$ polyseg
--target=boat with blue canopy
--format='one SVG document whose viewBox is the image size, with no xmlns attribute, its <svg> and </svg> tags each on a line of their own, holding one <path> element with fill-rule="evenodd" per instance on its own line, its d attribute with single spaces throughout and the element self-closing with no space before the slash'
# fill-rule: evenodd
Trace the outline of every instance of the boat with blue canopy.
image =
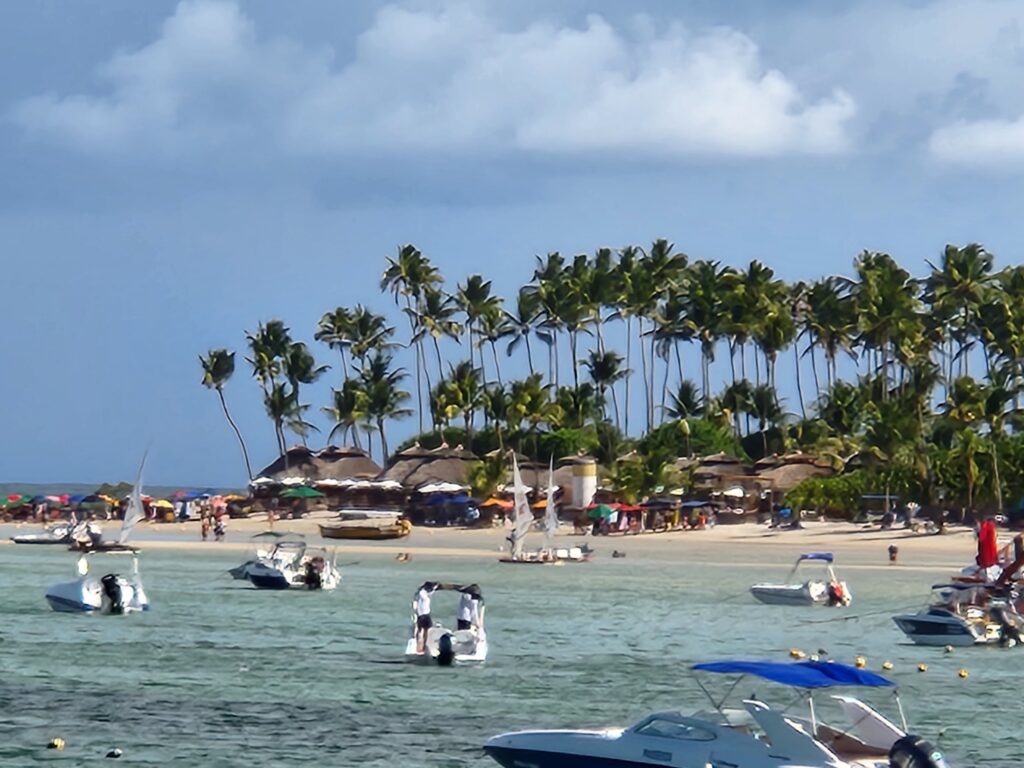
<svg viewBox="0 0 1024 768">
<path fill-rule="evenodd" d="M 834 569 L 834 554 L 826 552 L 801 553 L 784 583 L 758 583 L 749 588 L 754 598 L 763 603 L 774 605 L 822 606 L 845 607 L 851 603 L 852 596 L 846 583 L 838 578 Z M 824 565 L 825 576 L 798 581 L 797 574 L 805 563 L 820 563 Z"/>
<path fill-rule="evenodd" d="M 640 768 L 657 765 L 679 768 L 900 768 L 950 768 L 941 751 L 920 737 L 909 734 L 897 696 L 899 726 L 869 705 L 849 695 L 830 694 L 826 704 L 834 704 L 847 722 L 842 726 L 822 721 L 815 708 L 814 693 L 837 688 L 896 691 L 895 682 L 873 672 L 834 662 L 781 662 L 740 660 L 697 664 L 690 668 L 713 708 L 688 715 L 675 711 L 653 713 L 630 727 L 599 730 L 546 730 L 509 733 L 492 738 L 483 746 L 486 753 L 505 768 Z M 725 707 L 725 698 L 710 694 L 698 673 L 738 676 L 729 689 L 729 693 L 743 680 L 752 677 L 798 691 L 798 698 L 806 697 L 808 708 L 806 716 L 793 712 L 793 703 L 775 710 L 753 694 L 735 707 Z"/>
</svg>

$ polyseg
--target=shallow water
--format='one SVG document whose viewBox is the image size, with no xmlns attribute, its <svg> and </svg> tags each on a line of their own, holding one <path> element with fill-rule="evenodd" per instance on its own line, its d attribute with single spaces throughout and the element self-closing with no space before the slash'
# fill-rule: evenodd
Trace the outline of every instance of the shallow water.
<svg viewBox="0 0 1024 768">
<path fill-rule="evenodd" d="M 42 762 L 73 766 L 108 765 L 103 756 L 114 745 L 125 750 L 121 765 L 284 766 L 297 765 L 486 767 L 480 746 L 492 734 L 519 728 L 625 725 L 656 709 L 697 709 L 707 704 L 686 669 L 693 662 L 724 658 L 787 658 L 788 648 L 823 649 L 840 661 L 864 654 L 874 669 L 891 659 L 913 730 L 939 742 L 957 766 L 1008 768 L 1024 763 L 1024 752 L 1017 739 L 1024 649 L 964 648 L 951 655 L 906 644 L 888 616 L 921 603 L 931 582 L 945 574 L 873 569 L 844 569 L 856 602 L 847 612 L 756 605 L 744 592 L 752 581 L 784 577 L 789 565 L 754 568 L 600 558 L 589 564 L 556 568 L 516 568 L 477 558 L 419 558 L 403 565 L 384 557 L 347 557 L 339 547 L 339 562 L 356 559 L 336 593 L 259 592 L 224 574 L 241 559 L 232 552 L 148 551 L 141 563 L 152 612 L 123 618 L 53 614 L 42 597 L 47 585 L 72 577 L 74 556 L 58 548 L 2 546 L 0 552 L 2 680 L 0 684 L 0 764 L 27 765 Z M 491 656 L 482 668 L 440 669 L 399 664 L 406 640 L 409 603 L 414 587 L 426 580 L 477 581 L 485 593 Z M 757 691 L 766 701 L 786 701 L 785 691 L 744 680 L 742 695 Z M 454 612 L 455 597 L 434 599 L 435 617 Z M 67 741 L 65 752 L 47 751 L 44 746 L 55 735 Z M 962 666 L 971 674 L 965 681 L 956 676 Z"/>
</svg>

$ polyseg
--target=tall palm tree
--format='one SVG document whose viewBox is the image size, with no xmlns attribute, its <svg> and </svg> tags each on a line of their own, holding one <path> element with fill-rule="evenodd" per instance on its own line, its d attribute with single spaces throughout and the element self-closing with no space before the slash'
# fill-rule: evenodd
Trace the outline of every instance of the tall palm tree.
<svg viewBox="0 0 1024 768">
<path fill-rule="evenodd" d="M 239 429 L 232 417 L 227 406 L 223 390 L 225 385 L 233 375 L 235 368 L 235 353 L 226 349 L 210 349 L 206 356 L 200 356 L 199 360 L 203 370 L 202 385 L 217 392 L 224 414 L 240 445 L 245 465 L 248 480 L 252 481 L 253 475 L 246 445 Z"/>
<path fill-rule="evenodd" d="M 392 340 L 396 329 L 387 323 L 385 316 L 373 312 L 362 305 L 358 303 L 352 312 L 349 333 L 349 338 L 352 356 L 361 366 L 371 354 L 379 350 L 384 350 L 397 346 Z"/>
<path fill-rule="evenodd" d="M 478 273 L 469 276 L 464 284 L 459 285 L 454 296 L 455 305 L 465 314 L 464 328 L 466 333 L 470 364 L 475 364 L 473 358 L 473 350 L 476 346 L 474 338 L 474 333 L 478 332 L 478 327 L 481 320 L 486 314 L 500 312 L 501 304 L 501 299 L 492 294 L 492 283 L 488 280 L 484 280 Z M 484 367 L 481 359 L 480 368 Z"/>
<path fill-rule="evenodd" d="M 807 288 L 804 298 L 807 310 L 803 316 L 804 320 L 802 334 L 808 338 L 808 346 L 804 353 L 810 355 L 817 396 L 821 397 L 825 390 L 833 386 L 838 381 L 837 358 L 841 351 L 853 356 L 852 340 L 857 328 L 855 305 L 849 293 L 851 280 L 838 276 L 832 276 L 814 282 Z M 826 380 L 824 388 L 819 379 L 815 351 L 819 346 L 823 349 L 826 359 Z"/>
<path fill-rule="evenodd" d="M 392 292 L 396 306 L 400 306 L 404 302 L 403 309 L 409 320 L 411 336 L 416 355 L 417 407 L 419 422 L 419 432 L 423 432 L 423 404 L 422 397 L 424 379 L 428 393 L 431 387 L 422 342 L 422 337 L 417 324 L 420 316 L 419 307 L 422 297 L 427 290 L 435 288 L 443 282 L 440 273 L 420 251 L 412 243 L 400 247 L 396 260 L 388 257 L 388 265 L 383 274 L 380 283 L 381 290 Z"/>
<path fill-rule="evenodd" d="M 495 375 L 498 382 L 502 383 L 502 376 L 499 356 L 497 350 L 497 343 L 503 338 L 507 337 L 512 331 L 507 315 L 502 311 L 499 304 L 485 312 L 479 320 L 479 335 L 478 346 L 482 347 L 485 342 L 490 347 L 495 367 Z M 485 373 L 483 362 L 483 353 L 481 349 L 481 370 Z"/>
<path fill-rule="evenodd" d="M 418 309 L 414 311 L 418 329 L 412 340 L 416 341 L 429 337 L 432 341 L 436 356 L 439 381 L 444 375 L 440 343 L 441 339 L 447 338 L 458 342 L 462 332 L 461 324 L 455 319 L 457 308 L 455 300 L 439 290 L 429 289 L 423 293 Z"/>
<path fill-rule="evenodd" d="M 326 313 L 320 318 L 313 339 L 327 344 L 330 348 L 338 350 L 341 361 L 341 370 L 344 378 L 348 379 L 348 363 L 346 357 L 346 351 L 352 344 L 352 330 L 353 322 L 352 313 L 348 308 L 340 306 L 332 311 Z"/>
<path fill-rule="evenodd" d="M 954 342 L 959 346 L 956 353 L 948 353 L 948 378 L 953 379 L 953 362 L 959 358 L 961 376 L 969 375 L 968 352 L 980 332 L 977 322 L 981 307 L 986 303 L 993 280 L 993 257 L 979 244 L 973 243 L 963 247 L 946 245 L 939 266 L 927 261 L 932 271 L 926 282 L 924 301 L 930 306 L 932 315 L 950 329 L 949 340 L 951 346 Z"/>
<path fill-rule="evenodd" d="M 290 398 L 280 380 L 292 342 L 289 329 L 279 320 L 272 320 L 265 323 L 260 323 L 256 331 L 246 333 L 250 354 L 246 359 L 252 367 L 254 376 L 260 385 L 266 410 L 274 426 L 276 441 L 279 451 L 283 453 L 286 446 L 282 426 L 287 416 L 291 411 Z"/>
<path fill-rule="evenodd" d="M 327 442 L 331 443 L 336 433 L 340 432 L 343 440 L 350 434 L 354 446 L 361 449 L 358 426 L 366 420 L 367 395 L 358 379 L 348 378 L 343 383 L 341 389 L 332 389 L 332 398 L 330 407 L 321 408 L 323 412 L 331 418 L 334 424 L 328 436 Z"/>
<path fill-rule="evenodd" d="M 615 315 L 626 320 L 626 367 L 631 370 L 632 346 L 632 323 L 635 318 L 638 326 L 637 333 L 641 357 L 641 368 L 644 396 L 646 429 L 652 428 L 651 408 L 651 391 L 648 385 L 650 372 L 643 341 L 646 335 L 645 320 L 653 315 L 663 288 L 657 284 L 655 277 L 645 263 L 646 257 L 642 250 L 634 245 L 621 249 L 616 272 L 616 283 L 620 289 L 616 304 L 618 308 Z M 625 382 L 624 424 L 627 435 L 629 428 L 629 416 L 631 407 L 630 388 L 631 375 L 626 375 Z"/>
<path fill-rule="evenodd" d="M 755 385 L 749 393 L 748 405 L 750 412 L 758 421 L 758 427 L 762 440 L 763 456 L 768 456 L 768 449 L 767 436 L 769 427 L 776 427 L 782 423 L 785 413 L 778 399 L 775 388 L 770 384 Z"/>
<path fill-rule="evenodd" d="M 727 287 L 735 278 L 735 271 L 729 267 L 721 267 L 718 262 L 702 260 L 691 264 L 688 277 L 688 290 L 685 300 L 687 317 L 696 329 L 696 337 L 701 344 L 702 364 L 702 390 L 705 401 L 710 397 L 710 365 L 714 358 L 715 347 L 725 330 L 725 299 Z"/>
<path fill-rule="evenodd" d="M 472 361 L 464 361 L 450 367 L 450 373 L 443 383 L 447 405 L 453 408 L 462 416 L 466 432 L 467 445 L 471 448 L 473 439 L 474 427 L 474 416 L 477 410 L 482 406 L 484 390 L 480 369 L 474 367 Z"/>
<path fill-rule="evenodd" d="M 557 387 L 559 380 L 558 335 L 564 326 L 561 318 L 563 297 L 567 289 L 565 283 L 565 264 L 564 259 L 559 252 L 551 252 L 543 259 L 538 256 L 532 283 L 526 287 L 536 296 L 539 310 L 539 321 L 535 330 L 537 337 L 548 347 L 549 367 L 549 382 Z"/>
</svg>

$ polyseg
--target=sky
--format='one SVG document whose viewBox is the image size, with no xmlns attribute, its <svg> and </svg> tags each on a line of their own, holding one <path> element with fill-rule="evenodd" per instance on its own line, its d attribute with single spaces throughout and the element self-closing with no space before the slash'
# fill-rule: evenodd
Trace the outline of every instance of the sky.
<svg viewBox="0 0 1024 768">
<path fill-rule="evenodd" d="M 151 446 L 146 478 L 153 483 L 220 487 L 245 483 L 243 463 L 215 396 L 201 386 L 197 355 L 214 346 L 239 349 L 238 371 L 225 391 L 259 468 L 274 459 L 274 434 L 243 360 L 244 331 L 280 317 L 328 363 L 335 355 L 311 339 L 317 320 L 327 309 L 361 302 L 404 322 L 377 287 L 385 258 L 414 242 L 454 284 L 479 271 L 507 296 L 530 278 L 536 255 L 556 250 L 570 254 L 667 238 L 692 257 L 740 265 L 759 258 L 789 281 L 847 272 L 860 250 L 884 250 L 920 274 L 948 243 L 982 242 L 1002 265 L 1021 263 L 1024 237 L 1019 221 L 1024 162 L 1024 4 L 1007 0 L 794 0 L 788 3 L 561 0 L 388 2 L 164 0 L 41 0 L 0 4 L 0 253 L 5 277 L 0 482 L 97 482 L 131 477 L 145 447 Z M 317 410 L 341 376 L 336 365 L 308 394 Z M 391 445 L 412 433 L 414 418 L 392 428 Z"/>
</svg>

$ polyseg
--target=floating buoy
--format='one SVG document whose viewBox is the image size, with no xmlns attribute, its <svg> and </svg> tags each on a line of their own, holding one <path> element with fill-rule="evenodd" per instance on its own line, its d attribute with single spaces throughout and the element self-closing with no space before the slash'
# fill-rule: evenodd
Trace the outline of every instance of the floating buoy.
<svg viewBox="0 0 1024 768">
<path fill-rule="evenodd" d="M 885 661 L 882 665 L 883 670 L 890 671 L 894 668 L 893 662 L 889 661 Z"/>
<path fill-rule="evenodd" d="M 793 648 L 795 649 L 790 649 L 789 654 L 791 658 L 796 659 L 802 659 L 806 657 L 806 655 L 803 651 Z"/>
<path fill-rule="evenodd" d="M 123 756 L 123 751 L 119 748 L 114 748 L 106 753 L 106 758 L 117 759 Z"/>
<path fill-rule="evenodd" d="M 396 557 L 397 562 L 408 562 L 410 559 L 410 555 L 405 552 L 400 552 Z"/>
<path fill-rule="evenodd" d="M 855 659 L 855 666 L 858 668 L 864 668 L 867 664 L 867 659 L 863 656 L 857 656 Z"/>
<path fill-rule="evenodd" d="M 966 669 L 962 668 L 958 670 L 958 677 L 962 679 L 966 679 L 969 675 L 968 671 Z"/>
<path fill-rule="evenodd" d="M 59 737 L 54 737 L 47 745 L 47 749 L 52 749 L 60 751 L 64 749 L 65 745 L 65 741 Z"/>
<path fill-rule="evenodd" d="M 819 655 L 815 653 L 816 654 L 811 654 L 809 658 L 811 662 L 816 662 L 820 661 L 820 657 Z"/>
<path fill-rule="evenodd" d="M 953 651 L 953 646 L 947 644 L 944 648 L 945 653 L 950 655 Z"/>
<path fill-rule="evenodd" d="M 928 665 L 924 663 L 920 663 L 917 667 L 918 672 L 922 673 L 927 671 L 928 669 Z"/>
</svg>

